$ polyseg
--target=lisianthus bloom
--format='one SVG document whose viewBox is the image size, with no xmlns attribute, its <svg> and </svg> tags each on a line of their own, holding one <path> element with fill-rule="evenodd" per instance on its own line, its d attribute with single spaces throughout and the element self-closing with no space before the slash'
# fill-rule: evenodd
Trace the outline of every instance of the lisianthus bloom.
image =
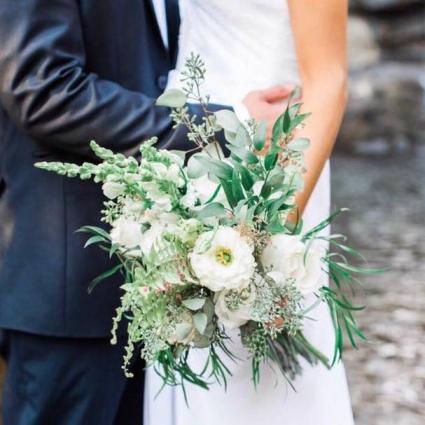
<svg viewBox="0 0 425 425">
<path fill-rule="evenodd" d="M 216 232 L 210 231 L 203 234 L 199 237 L 195 244 L 194 250 L 190 257 L 192 267 L 201 284 L 206 287 L 215 292 L 227 289 L 239 289 L 247 286 L 251 279 L 255 269 L 255 260 L 253 254 L 253 247 L 251 243 L 235 229 L 223 226 L 218 228 Z"/>
</svg>

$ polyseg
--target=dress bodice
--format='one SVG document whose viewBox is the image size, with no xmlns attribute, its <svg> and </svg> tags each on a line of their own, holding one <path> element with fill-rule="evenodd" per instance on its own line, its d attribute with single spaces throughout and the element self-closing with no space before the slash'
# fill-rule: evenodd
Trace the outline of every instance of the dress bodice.
<svg viewBox="0 0 425 425">
<path fill-rule="evenodd" d="M 216 103 L 229 104 L 240 101 L 249 91 L 259 89 L 286 82 L 298 82 L 298 70 L 287 4 L 285 0 L 203 0 L 180 0 L 180 5 L 182 20 L 179 41 L 179 55 L 175 71 L 170 72 L 169 87 L 179 87 L 179 74 L 184 64 L 185 58 L 192 52 L 200 54 L 207 66 L 207 76 L 203 92 L 211 95 L 211 100 Z"/>
</svg>

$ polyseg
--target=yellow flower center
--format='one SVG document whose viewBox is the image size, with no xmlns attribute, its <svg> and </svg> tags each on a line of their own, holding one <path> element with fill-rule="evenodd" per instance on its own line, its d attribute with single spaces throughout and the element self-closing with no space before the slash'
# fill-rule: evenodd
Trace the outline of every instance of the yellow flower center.
<svg viewBox="0 0 425 425">
<path fill-rule="evenodd" d="M 221 247 L 220 247 L 216 249 L 215 255 L 216 259 L 219 263 L 223 265 L 227 265 L 231 263 L 233 258 L 231 250 L 227 248 Z"/>
</svg>

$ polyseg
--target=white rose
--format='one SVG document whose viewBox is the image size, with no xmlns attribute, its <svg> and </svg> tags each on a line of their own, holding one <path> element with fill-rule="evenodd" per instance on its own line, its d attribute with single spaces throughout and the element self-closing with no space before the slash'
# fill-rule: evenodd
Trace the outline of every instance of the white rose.
<svg viewBox="0 0 425 425">
<path fill-rule="evenodd" d="M 303 295 L 315 292 L 323 285 L 322 257 L 324 256 L 324 249 L 318 244 L 311 244 L 306 255 L 307 246 L 302 242 L 300 236 L 279 234 L 272 236 L 270 241 L 264 250 L 261 257 L 261 262 L 265 268 L 269 268 L 275 272 L 279 272 L 283 275 L 285 279 L 292 278 L 294 279 L 298 288 Z"/>
<path fill-rule="evenodd" d="M 255 262 L 252 245 L 234 229 L 229 227 L 220 227 L 216 232 L 210 231 L 203 234 L 196 240 L 194 251 L 190 256 L 191 265 L 201 284 L 216 292 L 225 289 L 239 289 L 248 285 L 255 270 Z M 206 244 L 209 244 L 209 248 L 205 251 Z"/>
<path fill-rule="evenodd" d="M 141 252 L 135 248 L 139 248 L 143 240 L 143 235 L 142 228 L 141 224 L 135 221 L 130 218 L 120 217 L 113 223 L 113 227 L 110 234 L 111 238 L 113 244 L 117 244 L 122 247 L 129 250 L 128 255 L 132 256 L 136 256 Z"/>
<path fill-rule="evenodd" d="M 239 291 L 240 301 L 241 301 L 237 308 L 229 304 L 227 297 L 233 290 L 224 290 L 217 294 L 215 298 L 215 311 L 221 323 L 226 327 L 230 329 L 235 329 L 242 326 L 252 319 L 251 314 L 251 307 L 255 299 L 255 289 L 251 284 L 250 286 Z"/>
<path fill-rule="evenodd" d="M 123 183 L 114 182 L 110 181 L 112 182 L 105 182 L 102 187 L 103 192 L 106 197 L 112 200 L 116 198 L 121 195 L 124 191 L 125 187 Z"/>
</svg>

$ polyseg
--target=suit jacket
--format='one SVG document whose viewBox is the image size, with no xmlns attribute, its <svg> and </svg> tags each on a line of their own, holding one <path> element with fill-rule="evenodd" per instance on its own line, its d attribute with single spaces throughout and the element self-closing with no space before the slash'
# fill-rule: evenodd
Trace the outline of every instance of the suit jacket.
<svg viewBox="0 0 425 425">
<path fill-rule="evenodd" d="M 177 1 L 167 0 L 170 51 L 163 46 L 151 0 L 0 0 L 0 175 L 4 180 L 0 204 L 0 327 L 53 336 L 82 337 L 103 337 L 109 335 L 112 315 L 119 302 L 121 278 L 116 277 L 99 285 L 90 296 L 87 292 L 88 283 L 113 265 L 98 247 L 83 248 L 86 236 L 74 232 L 83 225 L 98 225 L 103 199 L 100 188 L 92 182 L 69 179 L 34 168 L 34 162 L 55 160 L 76 162 L 91 159 L 89 141 L 93 139 L 116 152 L 134 153 L 142 141 L 154 135 L 160 136 L 160 147 L 182 148 L 186 142 L 183 133 L 173 134 L 167 108 L 154 107 L 155 98 L 165 89 L 169 69 L 173 67 L 176 54 L 178 21 Z"/>
</svg>

